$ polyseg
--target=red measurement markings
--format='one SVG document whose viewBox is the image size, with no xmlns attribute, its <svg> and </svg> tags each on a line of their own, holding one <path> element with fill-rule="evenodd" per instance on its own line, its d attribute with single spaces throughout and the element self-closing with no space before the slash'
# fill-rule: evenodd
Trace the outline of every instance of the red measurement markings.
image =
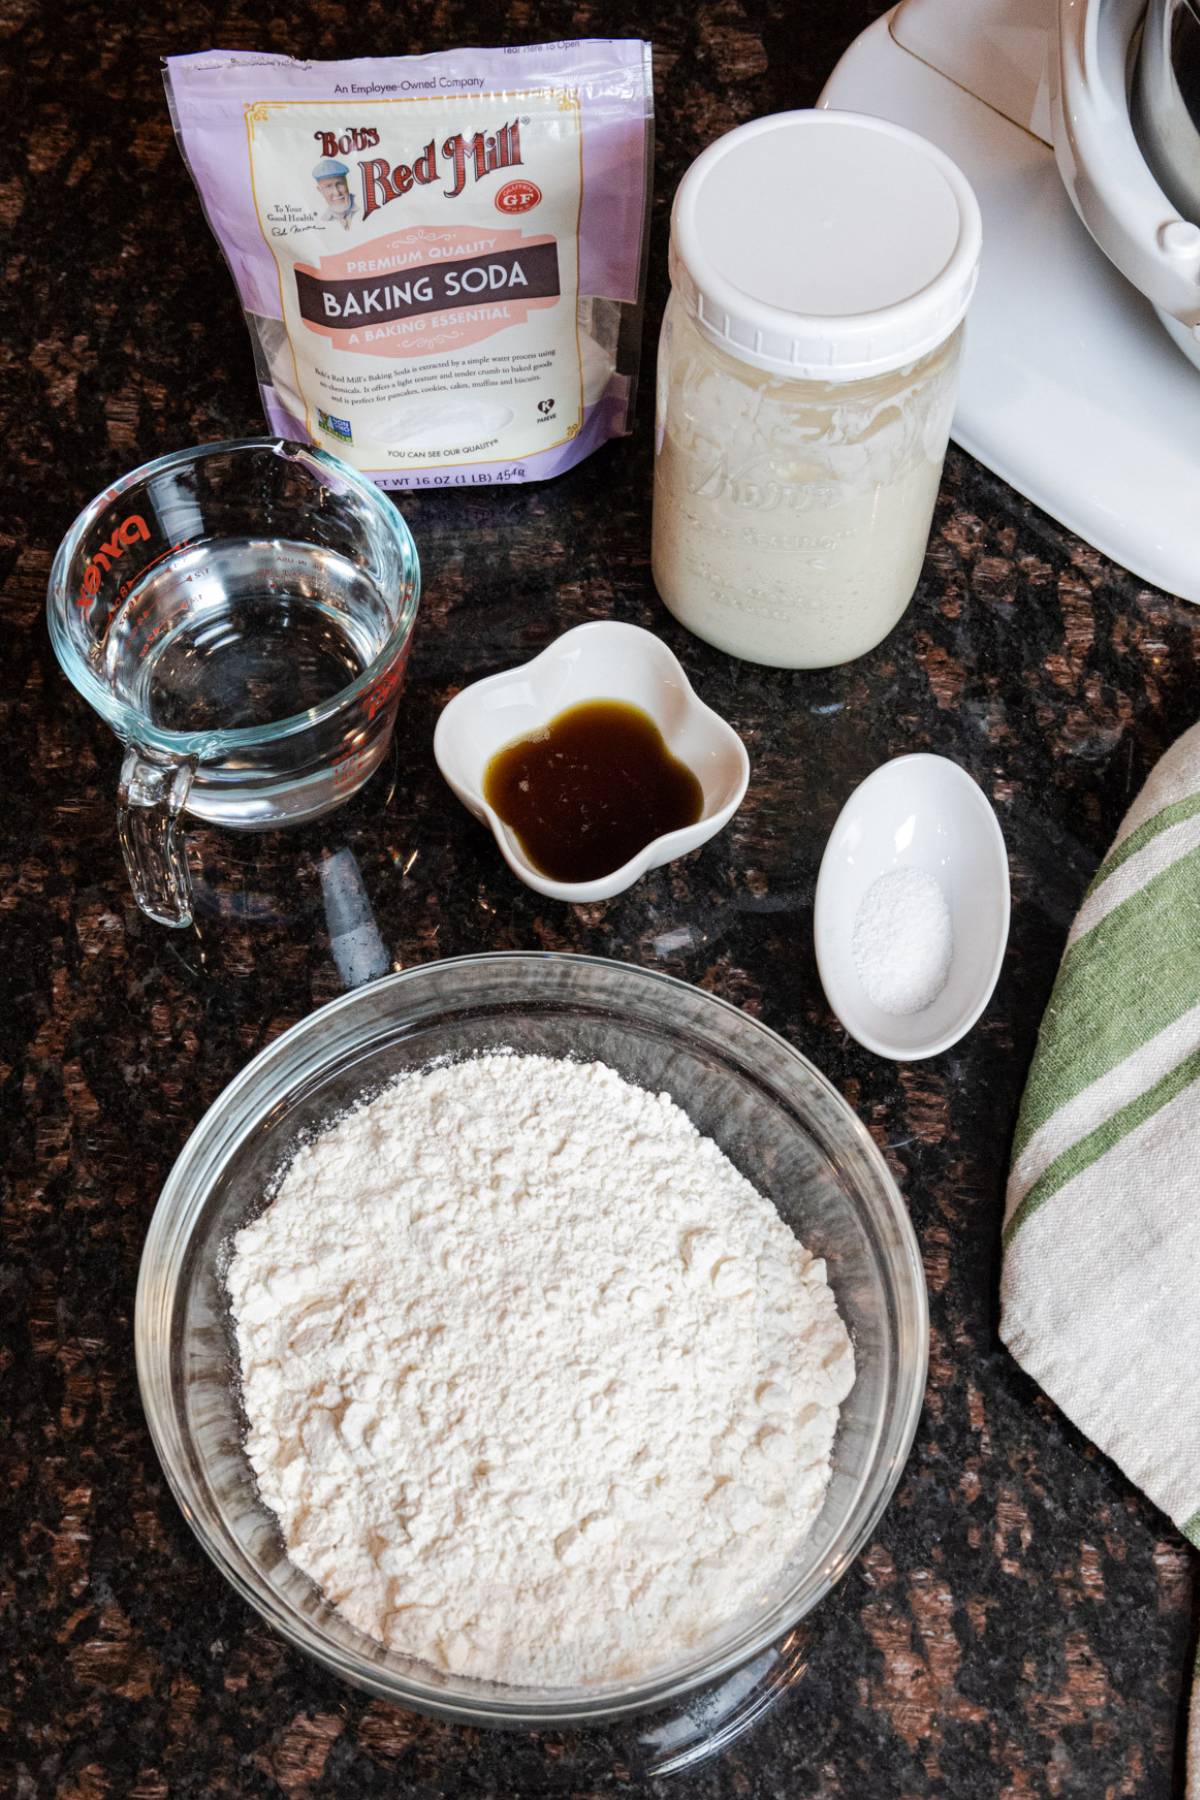
<svg viewBox="0 0 1200 1800">
<path fill-rule="evenodd" d="M 385 707 L 398 691 L 403 670 L 395 663 L 379 677 L 364 696 L 364 706 L 367 719 L 372 720 Z"/>
<path fill-rule="evenodd" d="M 364 706 L 367 719 L 371 720 L 394 699 L 399 690 L 403 677 L 408 655 L 407 644 L 399 655 L 388 668 L 381 673 L 364 696 Z"/>
<path fill-rule="evenodd" d="M 161 551 L 140 568 L 137 575 L 122 583 L 118 591 L 118 598 L 123 598 L 131 591 L 135 580 L 143 576 L 165 558 L 186 547 L 191 540 L 179 540 Z"/>
<path fill-rule="evenodd" d="M 349 753 L 337 760 L 332 766 L 331 777 L 334 788 L 341 789 L 350 785 L 364 772 L 371 760 L 373 752 L 367 749 L 361 749 Z"/>
</svg>

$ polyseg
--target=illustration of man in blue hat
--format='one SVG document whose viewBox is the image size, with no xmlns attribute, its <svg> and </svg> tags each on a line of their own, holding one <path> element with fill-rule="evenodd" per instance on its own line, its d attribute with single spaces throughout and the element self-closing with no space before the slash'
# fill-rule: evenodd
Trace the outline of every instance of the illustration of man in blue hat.
<svg viewBox="0 0 1200 1800">
<path fill-rule="evenodd" d="M 322 157 L 313 168 L 313 177 L 328 208 L 321 217 L 322 222 L 341 224 L 348 231 L 357 209 L 357 203 L 350 190 L 348 179 L 349 173 L 348 166 L 332 157 Z"/>
</svg>

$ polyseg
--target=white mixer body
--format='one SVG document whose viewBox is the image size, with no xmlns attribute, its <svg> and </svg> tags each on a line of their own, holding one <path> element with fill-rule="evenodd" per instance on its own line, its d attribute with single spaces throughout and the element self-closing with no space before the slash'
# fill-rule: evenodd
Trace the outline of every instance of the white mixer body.
<svg viewBox="0 0 1200 1800">
<path fill-rule="evenodd" d="M 1145 10 L 1144 0 L 1061 0 L 1051 85 L 1052 136 L 1059 171 L 1076 211 L 1101 249 L 1128 280 L 1151 301 L 1168 331 L 1190 360 L 1200 366 L 1200 226 L 1183 218 L 1152 172 L 1135 133 L 1129 95 L 1133 60 Z"/>
<path fill-rule="evenodd" d="M 969 312 L 953 436 L 973 455 L 1079 536 L 1143 580 L 1200 603 L 1196 526 L 1200 477 L 1200 367 L 1193 327 L 1200 317 L 1200 244 L 1193 243 L 1194 226 L 1168 198 L 1140 154 L 1129 107 L 1129 74 L 1145 0 L 1064 0 L 1061 18 L 1058 0 L 904 0 L 849 46 L 823 90 L 820 105 L 880 114 L 923 134 L 958 161 L 976 192 L 984 219 L 980 280 Z"/>
</svg>

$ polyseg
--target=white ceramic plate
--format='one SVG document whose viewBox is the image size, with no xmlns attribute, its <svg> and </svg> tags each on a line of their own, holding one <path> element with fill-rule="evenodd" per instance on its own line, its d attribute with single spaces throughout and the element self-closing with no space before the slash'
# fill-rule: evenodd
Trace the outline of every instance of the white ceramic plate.
<svg viewBox="0 0 1200 1800">
<path fill-rule="evenodd" d="M 1010 895 L 1006 847 L 992 808 L 975 782 L 954 762 L 929 754 L 914 754 L 883 764 L 855 790 L 838 817 L 823 856 L 816 892 L 814 930 L 818 969 L 828 1001 L 847 1031 L 863 1046 L 894 1061 L 911 1061 L 936 1055 L 958 1041 L 976 1022 L 993 993 L 1008 939 Z M 874 881 L 889 870 L 916 866 L 936 877 L 950 910 L 954 950 L 945 987 L 927 1008 L 910 1015 L 892 1015 L 870 1002 L 855 967 L 851 942 L 859 906 Z"/>
</svg>

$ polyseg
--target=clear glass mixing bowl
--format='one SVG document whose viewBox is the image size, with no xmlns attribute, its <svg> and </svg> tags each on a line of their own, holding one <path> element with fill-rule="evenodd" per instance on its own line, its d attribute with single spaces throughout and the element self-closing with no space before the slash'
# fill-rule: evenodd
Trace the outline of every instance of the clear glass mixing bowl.
<svg viewBox="0 0 1200 1800">
<path fill-rule="evenodd" d="M 223 1575 L 285 1639 L 355 1686 L 405 1706 L 476 1725 L 575 1726 L 661 1707 L 746 1662 L 792 1628 L 846 1571 L 876 1523 L 899 1478 L 919 1416 L 927 1363 L 927 1299 L 916 1241 L 899 1192 L 864 1128 L 827 1080 L 783 1039 L 731 1005 L 663 974 L 597 958 L 513 952 L 456 959 L 408 969 L 330 1003 L 270 1045 L 230 1085 L 198 1125 L 170 1174 L 149 1228 L 136 1295 L 136 1353 L 142 1397 L 156 1449 L 187 1520 Z M 276 1523 L 260 1502 L 245 1454 L 234 1345 L 220 1271 L 230 1237 L 263 1206 L 267 1183 L 299 1139 L 401 1070 L 502 1045 L 530 1053 L 602 1060 L 638 1086 L 667 1091 L 778 1209 L 809 1249 L 827 1259 L 830 1283 L 855 1343 L 858 1378 L 841 1414 L 830 1487 L 819 1520 L 784 1574 L 764 1587 L 756 1607 L 727 1623 L 713 1639 L 643 1679 L 564 1690 L 506 1687 L 449 1675 L 385 1648 L 350 1627 L 286 1557 Z"/>
</svg>

